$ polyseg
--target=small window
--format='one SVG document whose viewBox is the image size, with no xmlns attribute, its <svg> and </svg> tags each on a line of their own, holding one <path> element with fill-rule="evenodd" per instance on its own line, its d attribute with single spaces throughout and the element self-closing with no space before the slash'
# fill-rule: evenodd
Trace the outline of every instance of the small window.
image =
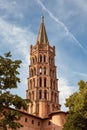
<svg viewBox="0 0 87 130">
<path fill-rule="evenodd" d="M 34 120 L 32 120 L 32 124 L 34 124 Z"/>
<path fill-rule="evenodd" d="M 51 125 L 51 122 L 49 120 L 48 125 Z"/>
<path fill-rule="evenodd" d="M 40 89 L 39 94 L 39 99 L 43 98 L 42 97 L 42 91 Z"/>
<path fill-rule="evenodd" d="M 40 55 L 40 62 L 42 62 L 42 55 Z"/>
<path fill-rule="evenodd" d="M 40 126 L 40 122 L 38 122 L 38 126 Z"/>
<path fill-rule="evenodd" d="M 46 78 L 44 78 L 44 87 L 46 87 Z"/>
<path fill-rule="evenodd" d="M 25 118 L 25 122 L 27 122 L 27 118 Z"/>
<path fill-rule="evenodd" d="M 44 75 L 46 75 L 46 67 L 44 67 Z"/>
<path fill-rule="evenodd" d="M 42 78 L 40 76 L 40 79 L 39 84 L 41 88 L 42 86 Z"/>
<path fill-rule="evenodd" d="M 42 67 L 41 66 L 39 71 L 41 76 L 42 72 Z"/>
<path fill-rule="evenodd" d="M 46 62 L 46 56 L 44 54 L 44 62 Z"/>
</svg>

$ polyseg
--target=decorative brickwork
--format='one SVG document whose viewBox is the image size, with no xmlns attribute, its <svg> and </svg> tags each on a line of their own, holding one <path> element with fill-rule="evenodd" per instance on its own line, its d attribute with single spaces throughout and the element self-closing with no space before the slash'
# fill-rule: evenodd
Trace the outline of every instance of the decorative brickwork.
<svg viewBox="0 0 87 130">
<path fill-rule="evenodd" d="M 27 99 L 30 99 L 32 101 L 32 105 L 30 102 L 28 105 L 28 113 L 44 118 L 42 117 L 48 117 L 49 113 L 59 110 L 60 110 L 59 99 L 58 82 L 58 80 L 56 76 L 55 56 L 55 46 L 51 47 L 49 44 L 48 40 L 44 23 L 44 17 L 42 17 L 42 19 L 39 32 L 38 35 L 36 45 L 33 46 L 32 44 L 30 47 L 30 61 L 29 70 L 28 87 L 27 94 Z"/>
</svg>

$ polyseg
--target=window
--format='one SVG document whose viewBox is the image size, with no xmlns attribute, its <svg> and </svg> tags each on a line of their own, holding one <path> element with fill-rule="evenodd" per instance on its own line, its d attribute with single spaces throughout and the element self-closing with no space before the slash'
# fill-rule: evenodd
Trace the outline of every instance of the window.
<svg viewBox="0 0 87 130">
<path fill-rule="evenodd" d="M 32 80 L 30 80 L 30 88 L 32 88 Z"/>
<path fill-rule="evenodd" d="M 41 66 L 39 72 L 40 70 L 40 74 L 42 74 L 42 68 Z"/>
<path fill-rule="evenodd" d="M 44 78 L 44 87 L 46 87 L 46 78 Z"/>
<path fill-rule="evenodd" d="M 40 122 L 38 122 L 38 126 L 40 126 Z"/>
<path fill-rule="evenodd" d="M 25 122 L 27 122 L 27 118 L 25 118 Z"/>
<path fill-rule="evenodd" d="M 42 62 L 42 55 L 40 55 L 40 62 Z"/>
<path fill-rule="evenodd" d="M 42 97 L 42 93 L 40 89 L 39 94 L 39 99 L 43 98 Z"/>
<path fill-rule="evenodd" d="M 34 59 L 33 57 L 32 62 L 34 65 Z"/>
<path fill-rule="evenodd" d="M 41 77 L 39 82 L 40 88 L 42 85 L 42 79 Z"/>
<path fill-rule="evenodd" d="M 33 87 L 35 87 L 35 79 L 33 79 Z"/>
<path fill-rule="evenodd" d="M 44 98 L 47 99 L 47 93 L 48 92 L 44 91 Z"/>
<path fill-rule="evenodd" d="M 46 56 L 44 54 L 44 62 L 46 62 Z"/>
<path fill-rule="evenodd" d="M 52 87 L 52 78 L 50 82 L 51 82 L 51 89 Z"/>
<path fill-rule="evenodd" d="M 34 100 L 34 90 L 32 93 L 32 100 Z"/>
<path fill-rule="evenodd" d="M 48 125 L 51 125 L 51 122 L 49 120 Z"/>
<path fill-rule="evenodd" d="M 44 75 L 46 75 L 46 67 L 44 67 Z"/>
<path fill-rule="evenodd" d="M 34 120 L 32 120 L 32 124 L 34 124 Z"/>
</svg>

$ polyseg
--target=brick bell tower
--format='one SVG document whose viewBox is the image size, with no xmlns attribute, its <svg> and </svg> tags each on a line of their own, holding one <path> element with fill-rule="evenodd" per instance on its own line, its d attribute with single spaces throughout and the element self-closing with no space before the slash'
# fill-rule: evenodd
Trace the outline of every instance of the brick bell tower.
<svg viewBox="0 0 87 130">
<path fill-rule="evenodd" d="M 28 90 L 26 92 L 27 99 L 29 99 L 33 102 L 28 104 L 28 113 L 44 118 L 48 116 L 48 114 L 58 110 L 60 110 L 59 98 L 58 83 L 58 79 L 56 78 L 56 74 L 55 57 L 55 46 L 51 47 L 49 44 L 48 38 L 46 32 L 45 26 L 44 23 L 44 16 L 42 16 L 42 18 L 40 28 L 37 39 L 36 43 L 37 44 L 33 46 L 32 44 L 30 47 L 30 60 L 29 71 L 28 86 Z"/>
</svg>

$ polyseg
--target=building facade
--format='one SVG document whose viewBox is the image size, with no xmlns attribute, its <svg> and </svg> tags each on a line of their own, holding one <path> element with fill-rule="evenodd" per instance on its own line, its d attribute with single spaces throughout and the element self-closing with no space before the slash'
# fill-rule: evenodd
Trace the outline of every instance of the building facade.
<svg viewBox="0 0 87 130">
<path fill-rule="evenodd" d="M 49 43 L 45 27 L 44 21 L 44 17 L 42 15 L 41 23 L 39 31 L 37 38 L 36 44 L 33 46 L 32 44 L 30 47 L 30 60 L 29 71 L 28 84 L 28 88 L 26 92 L 26 98 L 31 100 L 33 102 L 29 103 L 28 104 L 28 109 L 27 113 L 22 112 L 23 116 L 20 121 L 24 126 L 21 130 L 62 130 L 64 124 L 66 120 L 66 117 L 67 113 L 60 110 L 59 97 L 58 85 L 57 72 L 57 68 L 55 64 L 55 46 L 52 47 Z"/>
</svg>

